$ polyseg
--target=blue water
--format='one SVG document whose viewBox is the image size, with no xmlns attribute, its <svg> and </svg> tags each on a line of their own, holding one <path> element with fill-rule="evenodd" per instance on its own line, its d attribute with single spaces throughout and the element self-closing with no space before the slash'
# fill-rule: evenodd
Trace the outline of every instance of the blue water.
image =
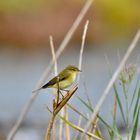
<svg viewBox="0 0 140 140">
<path fill-rule="evenodd" d="M 36 84 L 39 80 L 46 67 L 47 67 L 51 59 L 51 54 L 49 49 L 39 50 L 41 51 L 24 50 L 18 48 L 14 49 L 9 47 L 0 48 L 0 123 L 7 132 L 18 117 L 23 107 L 31 95 L 32 90 L 34 89 Z M 83 56 L 82 72 L 80 81 L 79 88 L 76 94 L 82 97 L 80 98 L 86 99 L 85 91 L 87 92 L 94 106 L 95 106 L 98 101 L 110 78 L 109 73 L 109 67 L 105 58 L 106 55 L 110 63 L 113 72 L 119 63 L 118 51 L 121 59 L 127 48 L 128 43 L 124 43 L 118 46 L 127 46 L 125 47 L 119 47 L 118 49 L 117 45 L 113 47 L 109 44 L 105 46 L 86 46 Z M 51 114 L 46 110 L 46 105 L 51 106 L 53 97 L 51 94 L 52 90 L 48 90 L 43 90 L 36 100 L 28 115 L 25 120 L 34 124 L 41 125 L 46 129 L 47 121 Z M 77 65 L 79 56 L 79 47 L 77 46 L 70 48 L 71 46 L 66 49 L 58 61 L 58 67 L 59 71 L 63 69 L 68 64 L 72 64 Z M 104 104 L 101 111 L 101 115 L 109 122 L 111 121 L 112 106 L 114 99 L 113 92 L 111 92 Z M 90 113 L 82 103 L 74 96 L 69 102 L 80 111 L 85 114 Z M 128 63 L 135 63 L 140 64 L 139 56 L 140 54 L 140 47 L 138 46 L 132 54 L 130 59 L 129 59 Z M 70 119 L 76 122 L 78 116 L 74 113 L 70 113 L 72 114 Z M 122 117 L 118 117 L 118 122 L 122 122 Z M 52 73 L 46 81 L 53 77 L 53 73 Z M 8 121 L 9 125 L 6 125 Z"/>
</svg>

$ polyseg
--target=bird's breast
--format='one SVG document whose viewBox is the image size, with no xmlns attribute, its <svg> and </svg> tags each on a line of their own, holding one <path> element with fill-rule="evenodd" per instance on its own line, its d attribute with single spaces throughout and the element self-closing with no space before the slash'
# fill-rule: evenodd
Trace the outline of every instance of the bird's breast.
<svg viewBox="0 0 140 140">
<path fill-rule="evenodd" d="M 59 87 L 62 89 L 64 89 L 72 85 L 72 84 L 75 80 L 76 78 L 76 74 L 74 73 L 70 73 L 70 74 L 66 79 L 59 82 Z"/>
</svg>

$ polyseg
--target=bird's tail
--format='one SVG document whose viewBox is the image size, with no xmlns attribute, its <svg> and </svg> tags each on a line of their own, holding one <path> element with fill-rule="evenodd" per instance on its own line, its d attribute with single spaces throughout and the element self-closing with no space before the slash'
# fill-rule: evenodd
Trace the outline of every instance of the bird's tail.
<svg viewBox="0 0 140 140">
<path fill-rule="evenodd" d="M 40 91 L 42 88 L 43 87 L 40 88 L 32 91 L 32 93 L 34 93 Z"/>
</svg>

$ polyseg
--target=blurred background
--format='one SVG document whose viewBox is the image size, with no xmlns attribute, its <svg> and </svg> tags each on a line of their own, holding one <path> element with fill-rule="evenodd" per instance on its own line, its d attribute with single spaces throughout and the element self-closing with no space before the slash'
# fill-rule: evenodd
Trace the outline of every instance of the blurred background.
<svg viewBox="0 0 140 140">
<path fill-rule="evenodd" d="M 56 50 L 79 13 L 85 2 L 85 0 L 70 0 L 72 1 L 62 0 L 57 1 L 51 0 L 19 0 L 21 1 L 13 0 L 8 1 L 0 1 L 0 136 L 0 140 L 6 136 L 16 121 L 24 105 L 30 96 L 33 89 L 52 58 L 49 42 L 49 35 L 53 36 Z M 78 93 L 83 99 L 85 96 L 84 92 L 88 92 L 95 106 L 100 97 L 110 78 L 109 73 L 109 67 L 105 58 L 107 56 L 113 70 L 119 65 L 119 57 L 122 58 L 133 38 L 137 30 L 140 26 L 140 0 L 105 0 L 99 0 L 94 2 L 74 35 L 67 48 L 58 61 L 58 68 L 59 72 L 69 64 L 78 65 L 79 51 L 80 53 L 81 38 L 84 25 L 87 19 L 89 19 L 89 26 L 87 34 L 85 50 L 83 56 L 82 73 Z M 21 135 L 24 140 L 34 139 L 35 140 L 41 140 L 47 127 L 50 114 L 46 109 L 46 105 L 51 106 L 53 97 L 51 94 L 46 94 L 51 92 L 51 90 L 46 90 L 41 92 L 28 115 L 22 125 L 15 138 L 15 140 L 21 140 Z M 101 113 L 107 121 L 111 121 L 111 111 L 112 109 L 110 100 L 115 98 L 112 94 L 106 101 Z M 135 63 L 139 64 L 140 46 L 140 42 L 138 46 L 132 54 L 129 63 Z M 77 98 L 73 97 L 70 102 L 77 108 L 87 114 L 85 107 L 81 108 L 81 104 Z M 73 114 L 70 119 L 75 123 L 77 118 L 76 114 Z M 122 119 L 118 117 L 118 124 L 123 127 L 123 123 Z M 53 76 L 52 72 L 48 80 Z"/>
</svg>

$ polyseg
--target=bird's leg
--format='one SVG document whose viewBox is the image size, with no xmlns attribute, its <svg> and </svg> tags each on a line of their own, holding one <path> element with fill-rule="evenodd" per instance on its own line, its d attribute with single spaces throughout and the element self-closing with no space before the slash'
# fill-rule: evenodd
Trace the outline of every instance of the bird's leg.
<svg viewBox="0 0 140 140">
<path fill-rule="evenodd" d="M 61 91 L 60 89 L 59 91 L 61 95 L 63 99 L 64 97 L 64 96 L 62 92 Z"/>
<path fill-rule="evenodd" d="M 59 89 L 59 93 L 61 94 L 63 100 L 64 98 L 64 96 L 62 92 L 60 91 L 64 91 L 68 93 L 69 91 L 70 90 Z"/>
<path fill-rule="evenodd" d="M 68 93 L 70 91 L 65 89 L 64 89 L 61 91 L 64 91 Z"/>
</svg>

